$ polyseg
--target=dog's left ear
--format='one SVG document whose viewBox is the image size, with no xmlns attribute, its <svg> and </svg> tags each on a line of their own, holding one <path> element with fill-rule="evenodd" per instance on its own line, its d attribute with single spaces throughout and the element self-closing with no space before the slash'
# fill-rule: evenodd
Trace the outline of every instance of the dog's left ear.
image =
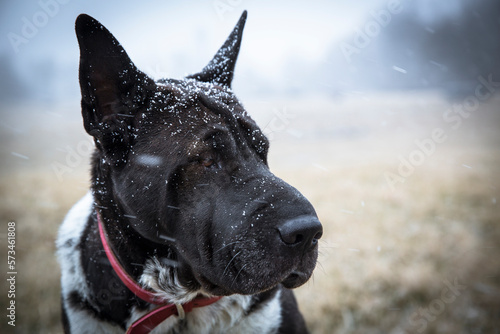
<svg viewBox="0 0 500 334">
<path fill-rule="evenodd" d="M 123 48 L 110 32 L 95 19 L 85 14 L 80 14 L 77 19 L 75 27 L 80 49 L 80 62 L 79 75 L 82 97 L 82 114 L 86 131 L 94 137 L 98 149 L 112 162 L 117 165 L 125 160 L 133 135 L 134 118 L 141 108 L 143 108 L 148 98 L 147 94 L 154 90 L 155 82 L 137 69 L 128 56 Z"/>
<path fill-rule="evenodd" d="M 192 78 L 199 81 L 223 85 L 230 88 L 233 77 L 234 70 L 237 58 L 239 53 L 243 30 L 247 16 L 247 11 L 245 10 L 231 33 L 223 45 L 218 51 L 209 63 L 201 72 L 189 76 L 186 78 Z"/>
</svg>

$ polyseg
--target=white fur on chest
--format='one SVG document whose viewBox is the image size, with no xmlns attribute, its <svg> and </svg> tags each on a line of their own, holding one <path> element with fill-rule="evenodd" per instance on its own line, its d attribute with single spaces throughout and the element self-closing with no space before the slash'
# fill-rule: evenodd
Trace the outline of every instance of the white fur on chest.
<svg viewBox="0 0 500 334">
<path fill-rule="evenodd" d="M 59 230 L 58 237 L 56 241 L 57 250 L 57 255 L 61 268 L 61 283 L 63 303 L 66 304 L 65 308 L 72 333 L 87 333 L 91 334 L 104 333 L 119 333 L 123 332 L 119 327 L 98 320 L 87 312 L 83 310 L 76 310 L 68 306 L 65 302 L 71 292 L 76 291 L 83 297 L 87 299 L 89 290 L 84 278 L 85 277 L 81 261 L 81 253 L 78 246 L 93 208 L 93 196 L 88 192 L 79 202 L 73 206 L 66 216 Z"/>
<path fill-rule="evenodd" d="M 168 333 L 174 330 L 178 333 L 217 334 L 217 333 L 240 334 L 259 334 L 276 333 L 281 322 L 281 311 L 280 296 L 281 290 L 275 296 L 259 309 L 248 315 L 244 314 L 249 307 L 251 302 L 251 296 L 236 295 L 225 297 L 212 305 L 200 308 L 196 308 L 190 313 L 186 314 L 186 323 L 180 326 L 178 316 L 172 316 L 159 325 L 151 334 L 155 334 Z M 147 313 L 134 310 L 129 325 Z"/>
<path fill-rule="evenodd" d="M 236 295 L 225 297 L 213 304 L 202 308 L 196 308 L 190 313 L 186 314 L 186 323 L 179 327 L 179 319 L 176 315 L 168 318 L 155 329 L 152 334 L 168 333 L 173 330 L 179 333 L 215 334 L 220 333 L 257 334 L 276 333 L 281 322 L 281 314 L 280 291 L 275 296 L 259 308 L 248 315 L 246 314 L 251 302 L 251 296 Z M 60 228 L 56 244 L 58 249 L 57 255 L 61 268 L 61 280 L 63 303 L 72 291 L 76 291 L 83 297 L 87 299 L 89 292 L 81 262 L 81 253 L 78 246 L 93 208 L 93 197 L 89 192 L 69 211 Z M 92 334 L 107 333 L 123 333 L 123 329 L 104 321 L 99 320 L 84 310 L 76 310 L 66 304 L 66 310 L 72 333 L 87 333 Z M 128 322 L 128 326 L 144 315 L 145 311 L 138 311 L 134 309 Z"/>
</svg>

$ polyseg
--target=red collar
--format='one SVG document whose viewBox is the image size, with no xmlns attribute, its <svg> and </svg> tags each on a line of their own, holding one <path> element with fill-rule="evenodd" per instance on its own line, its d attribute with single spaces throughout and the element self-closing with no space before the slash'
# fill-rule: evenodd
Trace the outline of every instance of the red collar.
<svg viewBox="0 0 500 334">
<path fill-rule="evenodd" d="M 127 330 L 127 334 L 144 334 L 148 333 L 170 316 L 176 315 L 183 319 L 186 313 L 190 313 L 193 308 L 207 306 L 221 299 L 223 297 L 215 297 L 209 298 L 199 297 L 186 304 L 169 304 L 167 300 L 158 297 L 152 292 L 141 287 L 125 270 L 121 265 L 110 247 L 105 233 L 103 224 L 99 213 L 97 211 L 97 219 L 99 227 L 100 237 L 106 254 L 115 272 L 131 292 L 141 299 L 149 303 L 161 306 L 151 311 L 133 323 Z"/>
</svg>

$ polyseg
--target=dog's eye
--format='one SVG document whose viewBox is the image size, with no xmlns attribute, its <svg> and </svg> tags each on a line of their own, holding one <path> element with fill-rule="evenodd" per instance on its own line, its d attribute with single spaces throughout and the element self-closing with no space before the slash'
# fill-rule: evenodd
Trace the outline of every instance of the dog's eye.
<svg viewBox="0 0 500 334">
<path fill-rule="evenodd" d="M 214 159 L 209 158 L 205 158 L 200 160 L 200 164 L 206 168 L 209 168 L 215 166 L 215 162 Z"/>
</svg>

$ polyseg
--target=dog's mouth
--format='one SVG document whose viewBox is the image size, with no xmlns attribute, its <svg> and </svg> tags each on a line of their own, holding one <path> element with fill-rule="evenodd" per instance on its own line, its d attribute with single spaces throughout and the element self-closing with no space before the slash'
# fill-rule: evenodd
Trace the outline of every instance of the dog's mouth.
<svg viewBox="0 0 500 334">
<path fill-rule="evenodd" d="M 209 294 L 221 296 L 235 294 L 243 294 L 245 295 L 258 293 L 269 290 L 281 284 L 286 288 L 291 289 L 297 288 L 307 282 L 311 276 L 315 265 L 315 261 L 311 261 L 306 265 L 300 265 L 292 269 L 280 271 L 269 272 L 265 275 L 251 271 L 246 271 L 246 268 L 239 268 L 238 273 L 236 277 L 228 277 L 228 279 L 222 279 L 217 275 L 203 275 L 199 273 L 195 273 L 196 280 L 199 282 L 203 290 Z"/>
<path fill-rule="evenodd" d="M 253 294 L 269 290 L 273 288 L 277 285 L 281 283 L 285 288 L 292 289 L 296 288 L 304 284 L 310 277 L 308 274 L 300 272 L 291 272 L 284 280 L 265 286 L 253 287 L 247 286 L 242 288 L 234 287 L 227 288 L 221 285 L 218 285 L 214 283 L 206 277 L 202 275 L 198 276 L 198 280 L 201 284 L 204 290 L 210 294 L 215 295 L 222 295 L 220 296 L 235 294 L 233 293 L 244 294 Z"/>
</svg>

